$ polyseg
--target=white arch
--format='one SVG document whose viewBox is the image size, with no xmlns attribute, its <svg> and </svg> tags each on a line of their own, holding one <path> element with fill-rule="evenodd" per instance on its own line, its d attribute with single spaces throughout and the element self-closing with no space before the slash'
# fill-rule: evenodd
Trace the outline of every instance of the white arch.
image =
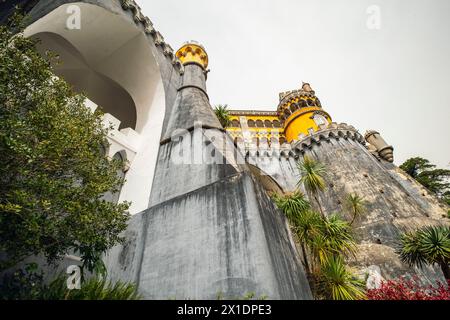
<svg viewBox="0 0 450 320">
<path fill-rule="evenodd" d="M 123 17 L 96 5 L 78 2 L 62 5 L 28 27 L 25 31 L 25 37 L 36 36 L 40 34 L 56 34 L 66 40 L 80 53 L 81 57 L 69 59 L 73 72 L 92 72 L 110 79 L 128 93 L 134 103 L 136 110 L 136 130 L 140 136 L 135 156 L 126 177 L 126 181 L 120 196 L 120 201 L 132 201 L 130 213 L 135 214 L 147 209 L 148 201 L 151 191 L 165 111 L 165 94 L 159 67 L 153 54 L 148 40 L 143 31 Z M 79 6 L 81 14 L 81 29 L 69 30 L 66 25 L 68 16 L 67 7 L 75 4 Z"/>
</svg>

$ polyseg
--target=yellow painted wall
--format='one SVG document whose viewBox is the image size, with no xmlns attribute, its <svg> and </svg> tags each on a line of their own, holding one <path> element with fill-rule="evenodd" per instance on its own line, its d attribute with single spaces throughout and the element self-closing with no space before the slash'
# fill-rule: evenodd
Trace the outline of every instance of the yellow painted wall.
<svg viewBox="0 0 450 320">
<path fill-rule="evenodd" d="M 316 110 L 322 110 L 319 108 L 308 108 L 312 110 L 305 111 L 307 110 L 299 110 L 299 112 L 295 113 L 288 118 L 286 122 L 287 126 L 285 129 L 285 135 L 288 142 L 290 143 L 294 140 L 298 140 L 298 137 L 301 132 L 306 135 L 310 134 L 309 133 L 308 129 L 313 128 L 315 132 L 319 129 L 315 121 L 311 117 Z M 331 119 L 328 115 L 327 118 L 328 122 L 331 123 Z"/>
</svg>

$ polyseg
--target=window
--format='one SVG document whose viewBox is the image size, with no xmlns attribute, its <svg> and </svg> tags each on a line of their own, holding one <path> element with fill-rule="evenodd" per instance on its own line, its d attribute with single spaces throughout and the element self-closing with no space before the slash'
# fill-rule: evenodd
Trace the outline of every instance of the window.
<svg viewBox="0 0 450 320">
<path fill-rule="evenodd" d="M 240 125 L 239 121 L 235 119 L 236 120 L 232 120 L 232 127 L 240 127 Z"/>
<path fill-rule="evenodd" d="M 317 126 L 325 125 L 327 124 L 327 120 L 323 115 L 317 114 L 313 116 L 313 118 Z"/>
</svg>

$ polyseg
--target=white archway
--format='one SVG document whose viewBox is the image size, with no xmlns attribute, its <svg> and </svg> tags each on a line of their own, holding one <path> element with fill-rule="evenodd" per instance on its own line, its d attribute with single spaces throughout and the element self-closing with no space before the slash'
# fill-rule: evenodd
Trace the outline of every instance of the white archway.
<svg viewBox="0 0 450 320">
<path fill-rule="evenodd" d="M 130 151 L 134 156 L 131 162 L 120 197 L 120 201 L 131 201 L 132 205 L 130 209 L 131 215 L 147 209 L 153 181 L 165 111 L 165 95 L 159 67 L 152 52 L 150 43 L 143 31 L 123 17 L 96 5 L 77 2 L 79 3 L 64 4 L 32 24 L 25 31 L 25 37 L 37 37 L 41 40 L 40 49 L 51 49 L 61 56 L 62 65 L 54 67 L 56 74 L 64 78 L 78 90 L 84 91 L 93 102 L 101 106 L 103 110 L 114 115 L 109 118 L 116 122 L 115 142 L 121 147 Z M 66 23 L 69 16 L 68 6 L 78 5 L 81 13 L 81 29 L 68 30 Z"/>
</svg>

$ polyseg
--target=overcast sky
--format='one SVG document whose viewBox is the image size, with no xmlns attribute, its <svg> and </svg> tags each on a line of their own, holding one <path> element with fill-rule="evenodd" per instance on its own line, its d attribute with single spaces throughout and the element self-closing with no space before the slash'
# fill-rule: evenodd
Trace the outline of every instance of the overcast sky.
<svg viewBox="0 0 450 320">
<path fill-rule="evenodd" d="M 396 164 L 400 164 L 409 157 L 422 156 L 443 167 L 450 167 L 450 0 L 444 0 L 259 0 L 189 0 L 137 0 L 141 7 L 170 45 L 176 50 L 187 40 L 196 40 L 204 45 L 209 55 L 211 72 L 208 79 L 208 91 L 212 104 L 227 104 L 233 109 L 277 110 L 279 92 L 298 89 L 303 81 L 311 83 L 325 110 L 331 114 L 334 121 L 352 124 L 363 133 L 369 129 L 378 130 L 395 149 Z M 376 29 L 376 12 L 367 13 L 368 8 L 375 5 L 380 9 L 380 29 Z"/>
</svg>

